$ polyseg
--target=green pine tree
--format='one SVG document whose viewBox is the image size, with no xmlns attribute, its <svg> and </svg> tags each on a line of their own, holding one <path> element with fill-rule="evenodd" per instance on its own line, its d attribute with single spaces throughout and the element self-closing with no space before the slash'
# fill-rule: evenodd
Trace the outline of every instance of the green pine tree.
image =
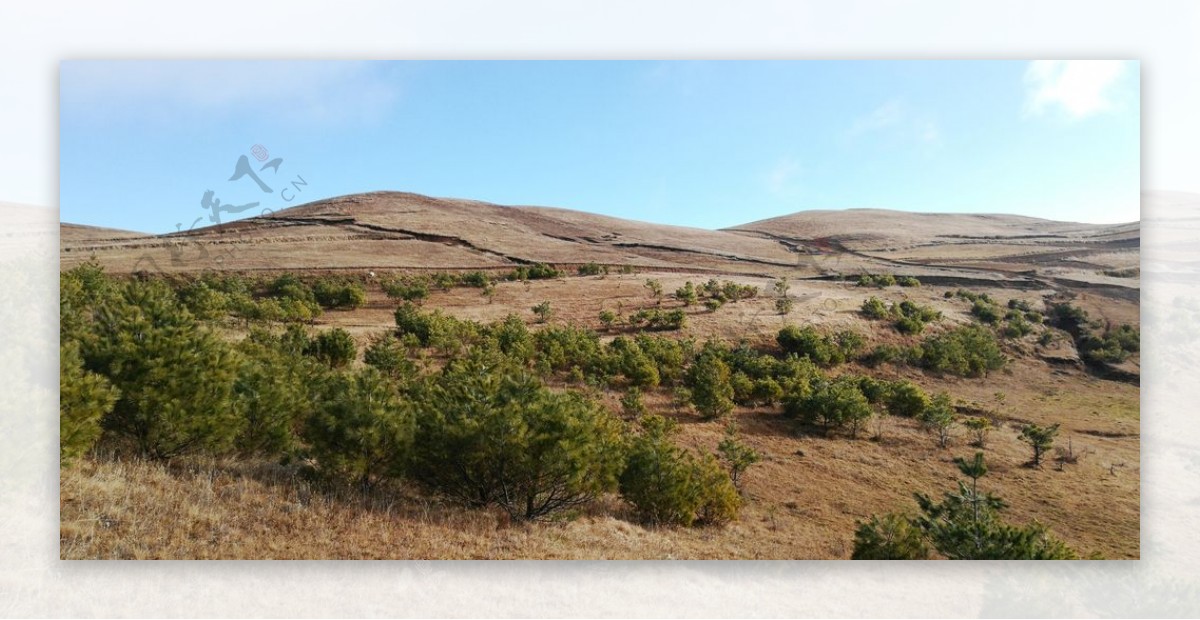
<svg viewBox="0 0 1200 620">
<path fill-rule="evenodd" d="M 194 451 L 226 452 L 242 428 L 243 419 L 232 390 L 240 364 L 236 353 L 221 339 L 195 321 L 189 312 L 179 305 L 172 290 L 163 282 L 135 281 L 125 285 L 120 298 L 98 307 L 94 340 L 84 345 L 85 364 L 106 376 L 121 393 L 110 415 L 105 418 L 106 429 L 119 439 L 126 440 L 139 454 L 159 460 Z"/>
<path fill-rule="evenodd" d="M 693 403 L 703 418 L 710 419 L 723 416 L 734 410 L 734 390 L 732 386 L 730 369 L 716 354 L 706 353 L 700 356 L 688 370 L 688 384 L 692 392 Z"/>
<path fill-rule="evenodd" d="M 729 472 L 729 476 L 735 488 L 741 491 L 742 487 L 742 478 L 749 467 L 761 461 L 761 455 L 752 448 L 741 441 L 737 434 L 735 425 L 731 424 L 727 428 L 725 437 L 718 445 L 718 452 L 721 458 L 725 463 Z"/>
<path fill-rule="evenodd" d="M 1056 423 L 1052 425 L 1044 427 L 1034 424 L 1030 424 L 1023 427 L 1019 438 L 1024 442 L 1030 445 L 1033 453 L 1032 464 L 1035 467 L 1039 467 L 1044 453 L 1051 448 L 1059 430 L 1060 425 Z"/>
<path fill-rule="evenodd" d="M 855 535 L 854 559 L 922 559 L 927 557 L 929 546 L 948 559 L 1014 559 L 1037 560 L 1078 558 L 1074 550 L 1052 535 L 1045 526 L 1035 521 L 1022 527 L 1002 521 L 1000 513 L 1007 505 L 999 497 L 979 491 L 978 482 L 988 472 L 982 452 L 977 452 L 972 460 L 956 459 L 956 464 L 963 475 L 970 479 L 970 485 L 959 480 L 956 492 L 947 493 L 940 503 L 921 493 L 914 495 L 921 513 L 914 517 L 891 514 L 860 523 Z"/>
<path fill-rule="evenodd" d="M 855 533 L 854 549 L 850 559 L 861 560 L 928 559 L 930 552 L 929 547 L 925 541 L 921 529 L 915 525 L 910 517 L 900 514 L 891 513 L 880 516 L 872 515 L 868 521 L 859 523 Z"/>
<path fill-rule="evenodd" d="M 395 388 L 376 368 L 368 367 L 353 373 L 331 373 L 321 388 L 319 398 L 304 426 L 303 437 L 308 447 L 308 455 L 318 471 L 330 479 L 357 483 L 364 491 L 383 481 L 404 476 L 412 456 L 415 431 L 414 406 L 400 398 Z"/>
<path fill-rule="evenodd" d="M 938 439 L 939 448 L 947 448 L 953 426 L 957 421 L 954 408 L 950 397 L 947 393 L 943 392 L 934 396 L 931 402 L 920 415 L 919 419 L 926 429 L 934 433 Z"/>
<path fill-rule="evenodd" d="M 241 354 L 242 364 L 234 385 L 235 397 L 240 401 L 244 419 L 242 430 L 235 442 L 237 451 L 244 455 L 276 456 L 290 454 L 296 449 L 296 437 L 300 427 L 312 412 L 313 403 L 318 399 L 317 390 L 327 370 L 294 348 L 298 345 L 287 338 L 296 336 L 296 332 L 289 332 L 283 337 L 250 337 L 239 343 L 238 349 Z"/>
<path fill-rule="evenodd" d="M 675 445 L 671 439 L 677 428 L 671 421 L 656 415 L 643 417 L 641 432 L 631 443 L 624 470 L 620 477 L 620 491 L 623 498 L 631 503 L 643 520 L 655 524 L 688 526 L 699 523 L 718 524 L 735 519 L 741 504 L 740 497 L 730 478 L 711 455 L 700 457 Z"/>
<path fill-rule="evenodd" d="M 624 452 L 620 424 L 606 410 L 578 393 L 552 393 L 518 365 L 482 351 L 449 364 L 441 375 L 428 381 L 415 401 L 419 403 L 415 476 L 423 485 L 466 504 L 476 506 L 498 505 L 516 519 L 532 520 L 590 502 L 603 493 L 615 490 Z"/>
<path fill-rule="evenodd" d="M 96 443 L 102 432 L 101 421 L 112 409 L 118 397 L 119 393 L 104 376 L 85 370 L 78 342 L 64 342 L 60 347 L 60 461 L 65 464 L 87 452 Z"/>
</svg>

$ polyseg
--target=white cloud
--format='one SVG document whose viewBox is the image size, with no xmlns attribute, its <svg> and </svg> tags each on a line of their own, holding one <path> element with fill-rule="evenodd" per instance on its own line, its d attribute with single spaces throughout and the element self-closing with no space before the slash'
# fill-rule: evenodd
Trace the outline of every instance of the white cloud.
<svg viewBox="0 0 1200 620">
<path fill-rule="evenodd" d="M 901 100 L 891 100 L 881 105 L 870 112 L 854 120 L 846 134 L 852 139 L 858 138 L 877 133 L 882 140 L 906 145 L 915 142 L 922 145 L 933 146 L 940 145 L 942 136 L 939 125 L 932 117 L 912 111 Z"/>
<path fill-rule="evenodd" d="M 776 162 L 768 171 L 765 176 L 767 187 L 772 194 L 787 194 L 793 187 L 794 182 L 800 175 L 803 169 L 799 161 L 793 157 L 784 157 Z"/>
<path fill-rule="evenodd" d="M 355 61 L 69 61 L 62 64 L 61 77 L 63 102 L 74 110 L 104 121 L 131 116 L 141 121 L 160 113 L 176 120 L 180 115 L 207 118 L 224 113 L 253 110 L 292 120 L 313 122 L 375 118 L 399 97 L 398 83 L 387 64 Z"/>
<path fill-rule="evenodd" d="M 918 136 L 921 142 L 932 145 L 941 143 L 941 134 L 939 126 L 931 120 L 926 120 L 919 124 Z"/>
<path fill-rule="evenodd" d="M 892 100 L 880 106 L 868 114 L 855 120 L 851 127 L 849 132 L 851 136 L 857 136 L 894 126 L 901 122 L 906 113 L 903 106 L 898 100 Z"/>
<path fill-rule="evenodd" d="M 1091 60 L 1037 60 L 1030 63 L 1024 78 L 1027 90 L 1025 114 L 1041 115 L 1054 108 L 1059 109 L 1072 119 L 1079 119 L 1109 110 L 1114 106 L 1112 87 L 1125 72 L 1127 63 L 1123 61 Z"/>
</svg>

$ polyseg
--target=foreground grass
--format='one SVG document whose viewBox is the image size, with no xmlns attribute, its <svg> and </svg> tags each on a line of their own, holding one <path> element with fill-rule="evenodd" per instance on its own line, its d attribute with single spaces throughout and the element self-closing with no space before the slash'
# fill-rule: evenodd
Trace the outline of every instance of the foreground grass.
<svg viewBox="0 0 1200 620">
<path fill-rule="evenodd" d="M 60 552 L 63 559 L 845 559 L 850 555 L 855 522 L 876 513 L 914 509 L 912 491 L 940 494 L 953 486 L 957 473 L 950 459 L 974 451 L 961 438 L 945 451 L 912 420 L 890 420 L 884 441 L 798 435 L 776 414 L 738 410 L 744 439 L 765 457 L 746 474 L 745 503 L 737 521 L 723 527 L 659 528 L 639 524 L 627 504 L 612 496 L 551 523 L 513 523 L 503 512 L 467 509 L 400 486 L 365 495 L 353 489 L 326 489 L 305 480 L 294 469 L 263 461 L 192 459 L 161 463 L 87 457 L 62 470 Z M 1077 436 L 1076 449 L 1088 453 L 1079 463 L 1060 471 L 1050 464 L 1039 470 L 1025 467 L 1029 449 L 1017 439 L 1019 423 L 994 430 L 986 451 L 991 469 L 986 486 L 1012 504 L 1006 516 L 1019 524 L 1037 518 L 1084 555 L 1098 552 L 1108 559 L 1139 557 L 1137 438 Z M 682 444 L 709 452 L 724 435 L 722 423 L 682 419 Z M 1129 463 L 1113 473 L 1108 466 L 1115 459 Z M 648 403 L 658 409 L 667 406 L 656 397 Z"/>
<path fill-rule="evenodd" d="M 500 511 L 468 510 L 396 488 L 366 494 L 318 489 L 287 468 L 270 464 L 227 461 L 195 461 L 170 465 L 140 461 L 112 461 L 89 458 L 62 472 L 60 551 L 62 559 L 485 559 L 701 558 L 762 557 L 749 540 L 757 528 L 736 524 L 727 528 L 659 529 L 636 525 L 615 498 L 558 523 L 513 523 Z"/>
</svg>

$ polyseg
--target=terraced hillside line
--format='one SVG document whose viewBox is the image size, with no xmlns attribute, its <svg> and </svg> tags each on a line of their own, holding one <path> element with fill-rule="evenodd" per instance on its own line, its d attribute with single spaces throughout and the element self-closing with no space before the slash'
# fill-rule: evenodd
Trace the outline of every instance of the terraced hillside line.
<svg viewBox="0 0 1200 620">
<path fill-rule="evenodd" d="M 1137 302 L 1140 298 L 1140 288 L 1089 282 L 1053 277 L 1047 277 L 1013 274 L 1008 278 L 1000 280 L 989 278 L 974 279 L 958 276 L 922 276 L 921 280 L 930 284 L 949 286 L 996 286 L 1021 290 L 1051 289 L 1056 291 L 1065 290 L 1077 291 L 1082 290 L 1103 296 Z M 840 240 L 825 238 L 824 242 L 836 251 L 866 259 L 876 260 L 900 267 L 934 269 L 943 266 L 935 263 L 927 264 L 879 257 L 847 248 Z M 991 274 L 998 273 L 995 269 L 966 265 L 954 265 L 952 269 Z M 803 241 L 759 231 L 745 231 L 760 236 L 774 238 L 782 242 L 789 241 L 798 245 Z M 1026 261 L 1010 261 L 999 257 L 991 262 L 1016 262 L 1036 264 L 1035 259 L 1045 255 L 1039 255 Z M 1086 262 L 1072 265 L 1083 268 L 1104 268 L 1100 266 L 1091 267 Z M 1111 249 L 1088 250 L 1087 253 L 1103 253 Z M 810 279 L 832 279 L 839 276 L 818 276 Z M 1059 254 L 1069 255 L 1073 252 L 1063 252 Z M 1124 377 L 1114 379 L 1130 381 Z"/>
<path fill-rule="evenodd" d="M 1096 254 L 1104 254 L 1129 249 L 1128 247 L 1110 248 L 1107 243 L 1105 247 L 1063 251 L 1032 255 L 1016 255 L 1009 257 L 1001 257 L 991 260 L 1001 260 L 1005 262 L 1033 263 L 1042 260 L 1056 260 L 1060 261 L 1073 258 L 1080 258 Z M 1092 268 L 1102 269 L 1106 266 L 1078 261 L 1078 265 L 1086 265 Z"/>
<path fill-rule="evenodd" d="M 462 238 L 425 233 L 402 229 L 396 229 L 375 225 L 357 222 L 352 226 L 369 230 L 394 233 L 406 234 L 417 240 L 434 243 L 441 243 L 465 248 L 478 253 L 491 256 L 514 263 L 526 265 L 534 264 L 535 261 L 507 254 L 490 249 L 481 247 Z"/>
<path fill-rule="evenodd" d="M 771 266 L 784 267 L 793 267 L 794 263 L 786 263 L 753 258 L 730 254 L 722 254 L 697 250 L 636 242 L 618 242 L 613 244 L 613 247 L 630 248 L 642 248 L 652 250 L 671 252 L 678 252 L 690 254 L 696 254 L 709 257 L 720 258 L 733 261 L 760 264 Z"/>
<path fill-rule="evenodd" d="M 464 248 L 482 254 L 508 261 L 515 264 L 529 265 L 535 262 L 530 260 L 478 246 L 460 237 L 456 237 L 381 226 L 361 222 L 352 217 L 335 219 L 286 217 L 274 221 L 294 222 L 303 225 L 330 225 L 345 229 L 361 229 L 371 231 L 398 235 L 402 235 L 401 239 L 412 239 L 432 243 L 437 243 Z M 261 218 L 249 218 L 245 221 L 257 220 Z"/>
<path fill-rule="evenodd" d="M 941 265 L 912 262 L 876 256 L 848 248 L 838 239 L 826 238 L 821 241 L 835 252 L 848 254 L 860 258 L 900 267 L 919 268 L 937 268 Z M 790 247 L 804 247 L 806 241 L 759 231 L 743 231 L 737 230 L 736 233 L 747 234 L 774 239 Z M 954 269 L 995 273 L 995 271 L 990 269 L 966 266 L 962 267 L 955 266 Z M 828 251 L 817 255 L 829 255 Z M 827 278 L 831 276 L 822 276 L 819 278 Z M 990 279 L 986 282 L 995 282 Z"/>
</svg>

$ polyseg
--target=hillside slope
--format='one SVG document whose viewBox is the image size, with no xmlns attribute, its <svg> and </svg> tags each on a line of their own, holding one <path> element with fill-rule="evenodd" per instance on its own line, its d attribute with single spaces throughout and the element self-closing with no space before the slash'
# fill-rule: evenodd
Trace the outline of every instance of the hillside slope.
<svg viewBox="0 0 1200 620">
<path fill-rule="evenodd" d="M 796 257 L 786 246 L 773 240 L 747 238 L 725 232 L 636 222 L 558 209 L 535 207 L 509 207 L 476 201 L 434 198 L 409 193 L 377 192 L 324 200 L 226 224 L 159 236 L 130 238 L 123 243 L 114 243 L 110 232 L 94 228 L 90 237 L 83 228 L 65 225 L 61 244 L 64 268 L 95 256 L 114 271 L 134 270 L 153 263 L 166 272 L 204 270 L 219 254 L 221 268 L 248 270 L 381 268 L 429 268 L 462 269 L 504 267 L 535 262 L 566 265 L 590 262 L 663 269 L 728 269 L 750 265 L 785 268 L 795 265 Z"/>
<path fill-rule="evenodd" d="M 983 280 L 1043 285 L 1058 282 L 1136 291 L 1139 280 L 1128 273 L 1116 278 L 1103 272 L 1137 269 L 1140 224 L 1088 225 L 1006 215 L 925 214 L 869 209 L 801 212 L 717 231 L 648 223 L 549 207 L 503 206 L 479 201 L 437 198 L 402 192 L 372 192 L 324 200 L 226 224 L 159 236 L 62 224 L 61 263 L 66 269 L 94 256 L 114 272 L 148 271 L 191 272 L 212 269 L 251 271 L 318 270 L 510 269 L 513 265 L 543 262 L 566 267 L 592 262 L 649 271 L 785 276 L 796 278 L 889 271 L 952 281 Z"/>
</svg>

